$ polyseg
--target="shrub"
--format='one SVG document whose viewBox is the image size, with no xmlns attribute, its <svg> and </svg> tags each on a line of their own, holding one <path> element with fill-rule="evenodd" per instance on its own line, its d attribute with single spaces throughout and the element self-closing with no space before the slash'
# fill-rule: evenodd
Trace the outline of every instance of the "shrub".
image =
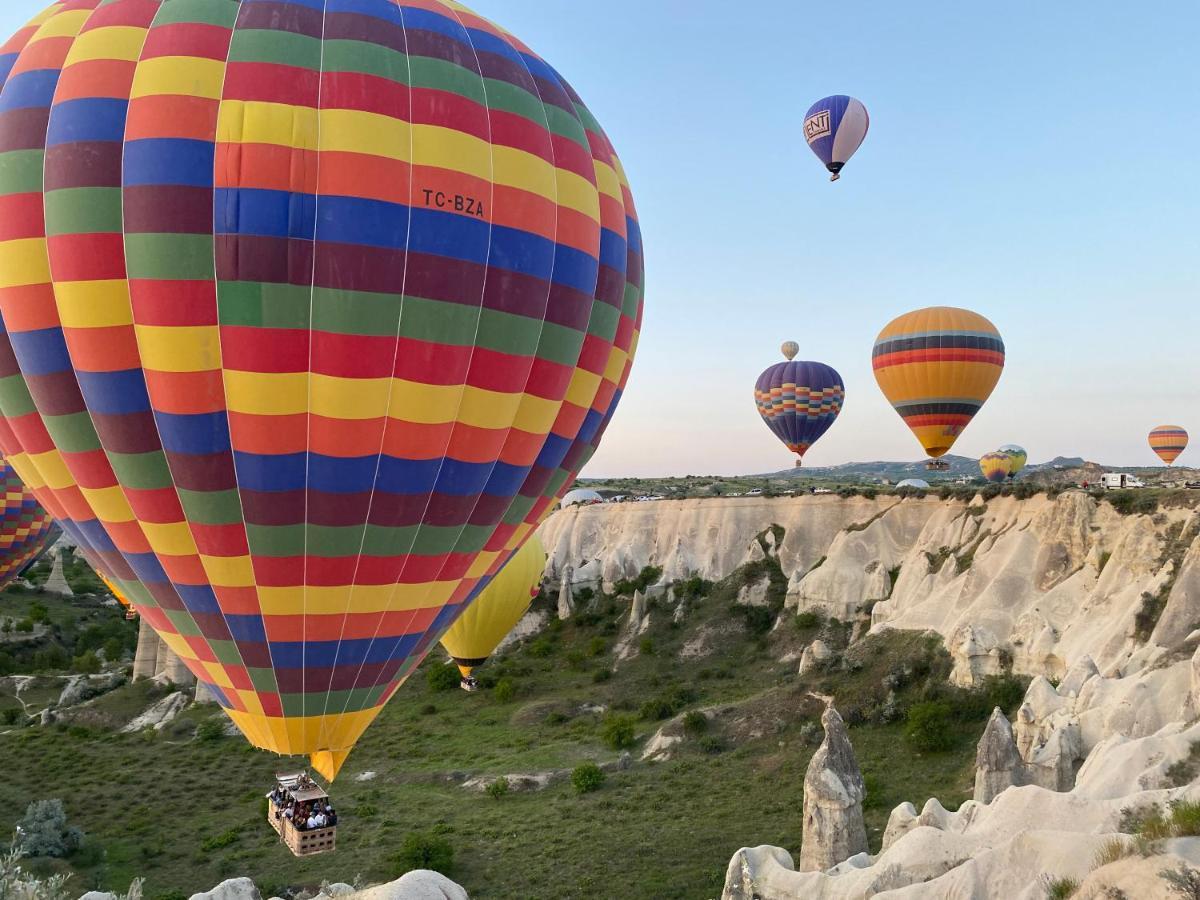
<svg viewBox="0 0 1200 900">
<path fill-rule="evenodd" d="M 205 742 L 211 742 L 219 740 L 224 737 L 224 724 L 218 719 L 210 718 L 199 723 L 195 730 L 195 736 L 198 741 Z"/>
<path fill-rule="evenodd" d="M 611 669 L 606 668 L 595 671 L 592 679 L 594 683 L 601 683 L 609 681 L 612 677 L 613 673 Z"/>
<path fill-rule="evenodd" d="M 1009 714 L 1020 706 L 1024 699 L 1027 687 L 1025 681 L 1019 677 L 1008 675 L 990 676 L 984 680 L 983 689 L 988 707 L 984 714 L 988 716 L 993 708 L 998 707 Z"/>
<path fill-rule="evenodd" d="M 1157 511 L 1158 501 L 1156 497 L 1151 494 L 1136 490 L 1110 491 L 1104 494 L 1104 498 L 1120 515 L 1151 515 Z"/>
<path fill-rule="evenodd" d="M 697 710 L 692 710 L 685 714 L 682 721 L 683 728 L 688 734 L 695 735 L 699 735 L 705 732 L 708 728 L 709 722 L 707 717 L 701 712 Z"/>
<path fill-rule="evenodd" d="M 1112 555 L 1111 551 L 1106 551 L 1101 554 L 1098 563 L 1098 574 L 1103 572 Z"/>
<path fill-rule="evenodd" d="M 1044 879 L 1046 900 L 1066 900 L 1074 895 L 1079 887 L 1079 882 L 1074 879 L 1065 877 L 1061 878 L 1052 878 L 1047 875 Z"/>
<path fill-rule="evenodd" d="M 571 778 L 572 784 L 576 792 L 581 795 L 599 790 L 606 780 L 606 774 L 594 763 L 589 762 L 578 765 L 572 772 Z"/>
<path fill-rule="evenodd" d="M 1182 787 L 1196 779 L 1200 765 L 1200 741 L 1195 741 L 1190 746 L 1188 756 L 1173 763 L 1165 770 L 1165 779 L 1168 786 L 1173 787 Z"/>
<path fill-rule="evenodd" d="M 699 739 L 696 746 L 704 753 L 711 755 L 717 755 L 724 751 L 725 747 L 723 742 L 718 738 L 710 734 Z"/>
<path fill-rule="evenodd" d="M 0 724 L 11 726 L 17 724 L 22 714 L 22 710 L 14 707 L 5 709 L 0 714 Z"/>
<path fill-rule="evenodd" d="M 1132 844 L 1122 837 L 1114 837 L 1105 841 L 1095 854 L 1093 866 L 1099 868 L 1124 858 L 1132 854 L 1136 849 Z"/>
<path fill-rule="evenodd" d="M 460 674 L 455 666 L 448 664 L 436 663 L 426 670 L 426 680 L 429 688 L 435 691 L 452 690 L 460 685 Z"/>
<path fill-rule="evenodd" d="M 453 865 L 454 849 L 447 839 L 439 835 L 423 832 L 410 832 L 405 838 L 394 860 L 397 866 L 396 872 L 398 876 L 417 869 L 427 869 L 448 875 Z"/>
<path fill-rule="evenodd" d="M 597 657 L 603 654 L 607 648 L 607 643 L 603 637 L 597 636 L 592 638 L 589 642 L 587 651 L 590 656 Z"/>
<path fill-rule="evenodd" d="M 48 608 L 44 604 L 39 601 L 35 601 L 31 606 L 28 616 L 29 620 L 34 623 L 38 623 L 49 624 L 50 620 Z"/>
<path fill-rule="evenodd" d="M 955 741 L 951 728 L 953 715 L 950 705 L 943 701 L 927 701 L 915 704 L 908 711 L 904 734 L 905 738 L 916 750 L 926 752 L 941 752 L 952 748 Z"/>
<path fill-rule="evenodd" d="M 500 703 L 509 703 L 516 697 L 517 687 L 515 680 L 508 675 L 499 679 L 496 683 L 493 689 L 493 696 L 496 701 Z"/>
<path fill-rule="evenodd" d="M 25 854 L 32 857 L 64 857 L 77 850 L 82 845 L 84 834 L 80 829 L 68 826 L 66 813 L 61 799 L 52 799 L 31 802 L 18 826 L 22 833 L 21 848 Z"/>
<path fill-rule="evenodd" d="M 422 705 L 419 709 L 419 715 L 431 715 L 436 714 L 437 708 L 434 704 L 430 703 Z"/>
<path fill-rule="evenodd" d="M 601 728 L 601 738 L 610 749 L 617 750 L 629 749 L 635 745 L 635 718 L 625 715 L 607 714 Z"/>
<path fill-rule="evenodd" d="M 1200 836 L 1200 801 L 1189 801 L 1180 799 L 1173 802 L 1171 806 L 1170 825 L 1175 837 L 1191 837 Z"/>
<path fill-rule="evenodd" d="M 655 646 L 651 637 L 643 637 L 639 643 L 639 650 L 641 654 L 648 655 L 653 655 L 655 651 Z"/>
<path fill-rule="evenodd" d="M 749 635 L 753 637 L 761 637 L 769 633 L 774 622 L 771 611 L 767 608 L 759 606 L 750 606 L 735 604 L 730 609 L 730 614 L 734 616 L 740 616 Z"/>
<path fill-rule="evenodd" d="M 807 610 L 797 614 L 795 618 L 795 625 L 798 630 L 810 630 L 819 627 L 821 623 L 821 616 L 815 611 Z"/>
<path fill-rule="evenodd" d="M 639 716 L 644 719 L 652 721 L 670 718 L 698 698 L 697 692 L 689 687 L 678 685 L 658 697 L 646 700 L 640 707 Z"/>
<path fill-rule="evenodd" d="M 205 852 L 210 852 L 224 848 L 231 845 L 237 841 L 240 835 L 240 828 L 231 828 L 223 832 L 205 839 L 201 843 L 201 850 Z"/>
<path fill-rule="evenodd" d="M 546 715 L 543 721 L 545 725 L 555 726 L 563 724 L 569 721 L 569 717 L 561 711 L 552 711 Z"/>
<path fill-rule="evenodd" d="M 502 776 L 489 784 L 486 789 L 487 795 L 495 800 L 499 800 L 508 794 L 510 790 L 510 783 L 506 777 Z"/>
<path fill-rule="evenodd" d="M 1181 863 L 1177 869 L 1172 870 L 1166 869 L 1160 870 L 1159 875 L 1170 887 L 1172 894 L 1190 900 L 1198 900 L 1200 896 L 1200 871 Z"/>
<path fill-rule="evenodd" d="M 1155 594 L 1143 592 L 1141 596 L 1141 604 L 1135 615 L 1135 636 L 1142 642 L 1148 641 L 1162 614 L 1165 609 L 1169 593 L 1169 584 Z"/>
<path fill-rule="evenodd" d="M 555 651 L 555 646 L 553 641 L 546 637 L 540 637 L 529 645 L 528 650 L 529 655 L 538 658 L 547 658 L 553 655 Z"/>
</svg>

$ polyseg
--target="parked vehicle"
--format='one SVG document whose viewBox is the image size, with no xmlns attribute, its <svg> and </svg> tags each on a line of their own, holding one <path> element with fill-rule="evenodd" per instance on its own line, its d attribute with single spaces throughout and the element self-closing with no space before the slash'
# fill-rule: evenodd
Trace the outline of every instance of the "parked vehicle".
<svg viewBox="0 0 1200 900">
<path fill-rule="evenodd" d="M 1118 489 L 1144 488 L 1145 484 L 1132 474 L 1124 473 L 1105 473 L 1101 478 L 1100 484 L 1105 490 Z"/>
</svg>

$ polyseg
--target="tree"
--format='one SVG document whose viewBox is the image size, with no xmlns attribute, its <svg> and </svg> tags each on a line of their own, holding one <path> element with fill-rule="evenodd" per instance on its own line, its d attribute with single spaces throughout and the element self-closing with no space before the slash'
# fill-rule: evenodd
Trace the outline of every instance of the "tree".
<svg viewBox="0 0 1200 900">
<path fill-rule="evenodd" d="M 29 856 L 64 857 L 81 847 L 84 835 L 80 829 L 68 826 L 66 813 L 61 799 L 52 799 L 31 802 L 18 826 L 22 851 Z"/>
<path fill-rule="evenodd" d="M 453 864 L 454 850 L 448 840 L 441 836 L 423 832 L 410 832 L 405 838 L 395 858 L 398 867 L 397 874 L 402 875 L 410 871 L 421 869 L 436 871 L 447 876 Z"/>
</svg>

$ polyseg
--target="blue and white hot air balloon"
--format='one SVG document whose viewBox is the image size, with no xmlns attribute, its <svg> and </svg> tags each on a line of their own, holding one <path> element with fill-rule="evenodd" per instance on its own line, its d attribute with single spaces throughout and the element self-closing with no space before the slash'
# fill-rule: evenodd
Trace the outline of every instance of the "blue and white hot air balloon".
<svg viewBox="0 0 1200 900">
<path fill-rule="evenodd" d="M 804 134 L 810 148 L 832 174 L 831 181 L 839 180 L 841 170 L 865 139 L 869 126 L 869 117 L 865 106 L 857 99 L 844 95 L 834 95 L 820 100 L 811 106 L 804 119 Z"/>
</svg>

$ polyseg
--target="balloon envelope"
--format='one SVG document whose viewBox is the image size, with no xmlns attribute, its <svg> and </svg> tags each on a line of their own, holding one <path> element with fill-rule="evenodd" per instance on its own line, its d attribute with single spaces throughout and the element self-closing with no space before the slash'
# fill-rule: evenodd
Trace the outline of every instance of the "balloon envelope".
<svg viewBox="0 0 1200 900">
<path fill-rule="evenodd" d="M 547 556 L 536 533 L 505 565 L 489 584 L 443 636 L 441 642 L 466 677 L 487 659 L 523 616 L 538 593 Z"/>
<path fill-rule="evenodd" d="M 576 488 L 566 493 L 561 500 L 561 505 L 564 509 L 569 506 L 580 504 L 585 504 L 602 503 L 604 498 L 597 492 L 593 490 L 584 488 Z"/>
<path fill-rule="evenodd" d="M 797 342 L 793 341 L 785 341 L 781 346 L 781 352 L 788 361 L 792 361 L 799 352 L 799 346 Z"/>
<path fill-rule="evenodd" d="M 626 178 L 609 140 L 569 84 L 518 40 L 456 3 L 433 0 L 271 0 L 75 0 L 49 8 L 7 43 L 0 107 L 0 314 L 0 447 L 84 551 L 203 682 L 253 744 L 283 753 L 309 753 L 317 770 L 332 778 L 364 729 L 437 640 L 548 514 L 597 446 L 627 380 L 641 320 L 642 242 Z"/>
<path fill-rule="evenodd" d="M 984 478 L 990 482 L 997 483 L 1003 482 L 1009 477 L 1011 469 L 1011 461 L 1009 455 L 1003 452 L 993 452 L 984 455 L 980 460 L 980 467 Z"/>
<path fill-rule="evenodd" d="M 811 106 L 805 116 L 803 125 L 805 138 L 811 150 L 832 174 L 836 181 L 844 165 L 857 150 L 865 138 L 869 127 L 869 117 L 865 106 L 857 99 L 844 95 L 834 95 L 819 100 Z"/>
<path fill-rule="evenodd" d="M 904 479 L 896 485 L 897 489 L 908 488 L 912 489 L 927 490 L 930 488 L 930 484 L 926 481 L 922 479 Z"/>
<path fill-rule="evenodd" d="M 1002 372 L 1005 355 L 1002 337 L 992 323 L 978 313 L 951 307 L 931 307 L 901 315 L 886 326 L 875 341 L 872 358 L 874 374 L 885 397 L 913 432 L 930 458 L 937 458 L 948 452 L 964 429 L 991 394 Z"/>
<path fill-rule="evenodd" d="M 40 558 L 62 532 L 23 483 L 11 465 L 0 459 L 0 478 L 3 484 L 3 501 L 0 510 L 0 588 L 6 586 L 22 574 Z"/>
<path fill-rule="evenodd" d="M 1028 457 L 1026 450 L 1018 445 L 1012 444 L 1008 444 L 1001 447 L 998 452 L 1007 454 L 1009 458 L 1010 477 L 1015 477 L 1027 465 Z"/>
<path fill-rule="evenodd" d="M 1153 429 L 1149 435 L 1149 443 L 1151 448 L 1165 464 L 1171 465 L 1186 448 L 1188 441 L 1188 432 L 1180 426 L 1174 425 L 1162 425 Z"/>
<path fill-rule="evenodd" d="M 800 457 L 830 428 L 840 412 L 844 402 L 845 392 L 840 375 L 832 368 L 822 363 L 807 361 L 791 361 L 775 364 L 764 371 L 758 378 L 754 392 L 756 407 L 765 424 L 786 446 Z"/>
</svg>

